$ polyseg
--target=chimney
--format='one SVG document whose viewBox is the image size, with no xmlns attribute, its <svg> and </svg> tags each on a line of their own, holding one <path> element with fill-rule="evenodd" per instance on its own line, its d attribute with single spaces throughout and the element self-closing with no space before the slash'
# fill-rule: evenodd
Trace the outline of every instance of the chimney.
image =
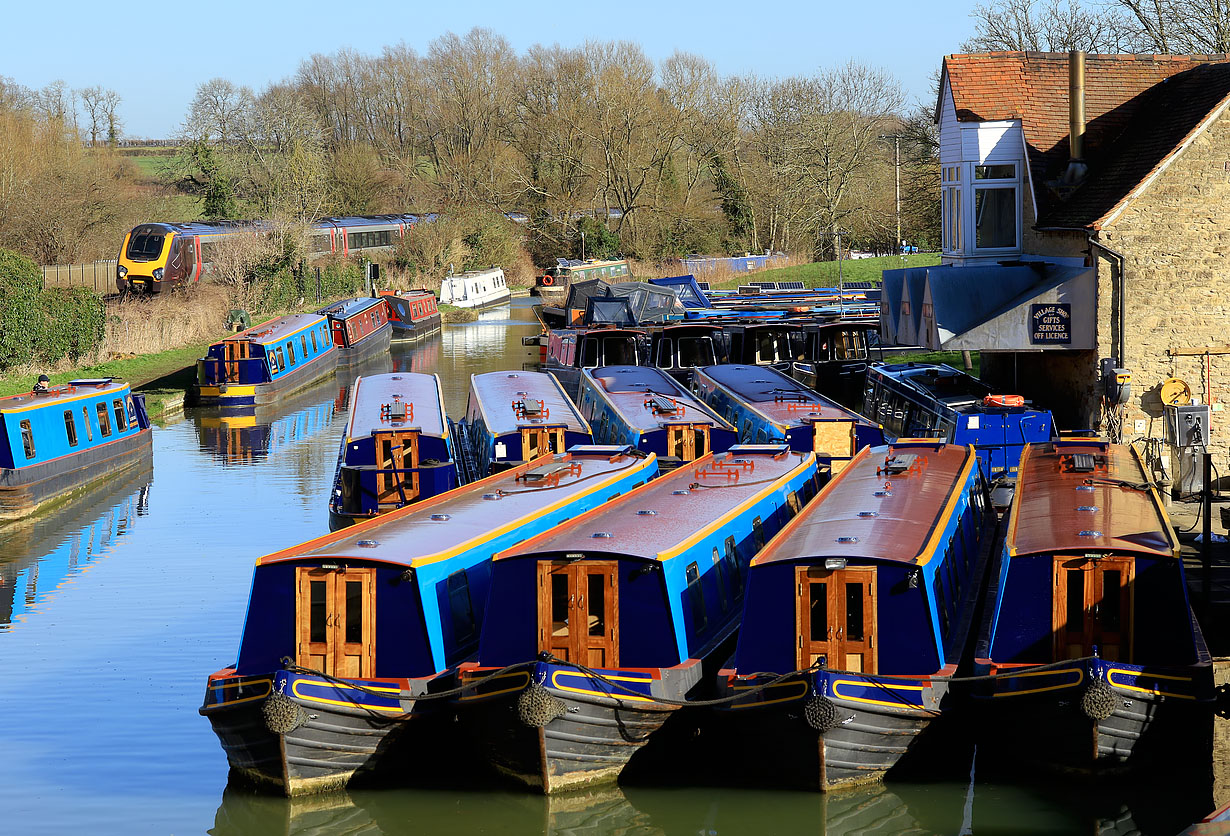
<svg viewBox="0 0 1230 836">
<path fill-rule="evenodd" d="M 1070 159 L 1066 170 L 1060 180 L 1065 187 L 1076 187 L 1087 175 L 1087 167 L 1084 160 L 1085 125 L 1085 52 L 1073 49 L 1069 54 L 1069 115 Z"/>
</svg>

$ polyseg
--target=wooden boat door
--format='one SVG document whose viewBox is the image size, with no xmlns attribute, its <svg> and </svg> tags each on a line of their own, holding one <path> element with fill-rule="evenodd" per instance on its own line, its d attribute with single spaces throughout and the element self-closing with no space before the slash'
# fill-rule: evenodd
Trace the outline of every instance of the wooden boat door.
<svg viewBox="0 0 1230 836">
<path fill-rule="evenodd" d="M 225 382 L 236 383 L 240 381 L 240 375 L 241 361 L 249 359 L 250 355 L 250 344 L 247 340 L 224 341 L 225 369 Z"/>
<path fill-rule="evenodd" d="M 666 426 L 667 434 L 667 456 L 676 457 L 683 461 L 694 461 L 708 452 L 708 427 L 703 425 L 688 425 L 670 425 Z"/>
<path fill-rule="evenodd" d="M 617 563 L 613 561 L 541 561 L 538 565 L 539 594 L 538 599 L 539 650 L 548 652 L 563 660 L 599 668 L 618 667 L 618 610 Z"/>
<path fill-rule="evenodd" d="M 1064 555 L 1054 557 L 1053 631 L 1055 660 L 1072 659 L 1093 655 L 1095 647 L 1100 658 L 1115 661 L 1130 662 L 1132 657 L 1131 634 L 1132 619 L 1130 591 L 1134 573 L 1134 563 L 1131 558 L 1099 555 L 1082 556 Z"/>
<path fill-rule="evenodd" d="M 297 664 L 332 676 L 352 678 L 375 676 L 375 569 L 296 567 Z"/>
<path fill-rule="evenodd" d="M 866 567 L 827 570 L 817 567 L 797 567 L 796 574 L 797 667 L 802 670 L 823 657 L 829 669 L 869 673 L 877 672 L 875 635 L 876 625 L 874 600 L 876 596 L 874 568 Z"/>
<path fill-rule="evenodd" d="M 380 505 L 397 505 L 411 502 L 419 496 L 420 488 L 418 469 L 419 465 L 419 432 L 415 430 L 399 431 L 376 431 L 376 441 L 379 457 L 379 466 L 377 498 Z M 407 475 L 404 470 L 415 470 Z"/>
<path fill-rule="evenodd" d="M 549 453 L 564 453 L 564 429 L 559 427 L 550 428 L 544 427 L 521 428 L 522 444 L 522 461 L 528 461 Z"/>
</svg>

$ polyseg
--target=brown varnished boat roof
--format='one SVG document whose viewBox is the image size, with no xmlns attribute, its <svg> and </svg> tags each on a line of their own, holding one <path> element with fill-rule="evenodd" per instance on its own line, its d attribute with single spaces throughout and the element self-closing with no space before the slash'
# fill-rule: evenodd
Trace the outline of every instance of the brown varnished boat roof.
<svg viewBox="0 0 1230 836">
<path fill-rule="evenodd" d="M 844 420 L 862 424 L 872 425 L 870 421 L 830 400 L 772 367 L 743 364 L 722 364 L 698 369 L 698 374 L 705 376 L 772 422 L 780 426 L 800 425 L 812 420 Z M 779 396 L 800 399 L 796 400 L 778 400 Z"/>
<path fill-rule="evenodd" d="M 516 432 L 521 428 L 564 425 L 570 431 L 591 433 L 590 427 L 554 376 L 546 372 L 500 371 L 471 375 L 470 397 L 478 400 L 489 432 L 497 436 Z M 526 400 L 541 401 L 549 414 L 544 421 L 536 422 L 524 417 L 518 417 L 512 404 Z"/>
<path fill-rule="evenodd" d="M 733 432 L 735 428 L 714 413 L 681 386 L 665 372 L 655 367 L 620 365 L 586 369 L 582 373 L 593 381 L 597 389 L 628 423 L 640 432 L 654 431 L 671 424 L 706 424 Z M 669 406 L 668 397 L 681 412 L 667 415 L 656 413 L 645 404 L 650 397 L 665 406 Z"/>
<path fill-rule="evenodd" d="M 452 557 L 475 544 L 501 534 L 511 526 L 527 523 L 548 513 L 558 502 L 595 490 L 637 468 L 650 465 L 650 459 L 629 454 L 607 455 L 547 456 L 352 526 L 259 558 L 258 565 L 325 557 L 350 558 L 416 567 Z M 579 464 L 579 472 L 561 472 L 557 482 L 534 485 L 517 479 L 528 470 L 554 464 Z M 431 519 L 443 513 L 448 519 Z M 360 541 L 375 545 L 359 546 Z"/>
<path fill-rule="evenodd" d="M 925 564 L 934 550 L 930 548 L 938 519 L 950 511 L 960 494 L 957 488 L 977 461 L 972 448 L 930 443 L 907 443 L 863 449 L 752 562 L 752 566 L 826 557 L 840 557 Z M 915 454 L 919 469 L 889 475 L 881 471 L 889 456 Z M 892 490 L 890 496 L 875 496 L 887 486 Z M 844 537 L 858 538 L 853 542 L 837 542 Z M 875 512 L 875 517 L 859 517 L 864 512 Z"/>
<path fill-rule="evenodd" d="M 497 560 L 551 552 L 584 553 L 588 555 L 614 554 L 663 561 L 675 556 L 695 542 L 722 527 L 793 472 L 814 462 L 814 453 L 784 452 L 735 452 L 709 454 L 550 531 L 497 555 Z M 727 479 L 725 472 L 739 472 L 738 480 Z M 610 537 L 594 537 L 595 533 L 610 534 Z"/>
<path fill-rule="evenodd" d="M 397 371 L 397 373 L 362 376 L 356 380 L 351 395 L 351 415 L 346 431 L 346 439 L 370 435 L 374 430 L 389 429 L 417 428 L 425 435 L 447 438 L 448 432 L 438 375 Z M 382 416 L 383 407 L 397 400 L 412 404 L 413 416 L 398 426 Z"/>
<path fill-rule="evenodd" d="M 1112 551 L 1177 557 L 1178 541 L 1138 456 L 1129 446 L 1090 441 L 1035 444 L 1027 446 L 1021 462 L 1007 537 L 1009 555 L 1072 551 Z M 1095 455 L 1097 463 L 1094 472 L 1071 472 L 1070 458 L 1075 452 Z M 1134 489 L 1118 483 L 1147 486 L 1145 490 Z M 1077 491 L 1088 483 L 1093 491 Z"/>
</svg>

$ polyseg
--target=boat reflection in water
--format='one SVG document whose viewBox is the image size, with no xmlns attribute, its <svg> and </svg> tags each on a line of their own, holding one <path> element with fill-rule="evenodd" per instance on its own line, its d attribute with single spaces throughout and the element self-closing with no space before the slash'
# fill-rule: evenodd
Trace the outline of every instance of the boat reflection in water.
<svg viewBox="0 0 1230 836">
<path fill-rule="evenodd" d="M 0 633 L 16 628 L 38 612 L 47 601 L 95 563 L 112 552 L 114 541 L 128 532 L 138 517 L 147 514 L 149 489 L 152 479 L 152 449 L 147 446 L 138 463 L 113 478 L 97 483 L 86 492 L 42 515 L 6 526 L 0 536 Z"/>
<path fill-rule="evenodd" d="M 346 834 L 352 836 L 414 833 L 453 834 L 496 832 L 509 836 L 548 834 L 563 836 L 706 834 L 761 836 L 767 833 L 814 833 L 828 836 L 925 834 L 1081 833 L 1085 834 L 1174 833 L 1170 819 L 1185 816 L 1184 808 L 1162 822 L 1149 813 L 1138 819 L 1127 803 L 1127 787 L 1110 796 L 1076 788 L 937 783 L 884 786 L 880 784 L 829 794 L 610 787 L 550 796 L 509 793 L 484 785 L 464 790 L 377 790 L 345 791 L 289 799 L 254 793 L 237 786 L 227 787 L 210 833 L 214 836 Z"/>
<path fill-rule="evenodd" d="M 289 447 L 329 430 L 336 414 L 348 410 L 350 395 L 354 381 L 358 376 L 388 372 L 393 364 L 387 353 L 340 372 L 333 378 L 269 404 L 227 409 L 201 408 L 189 410 L 198 433 L 201 449 L 211 453 L 225 464 L 246 465 L 262 461 L 279 450 Z"/>
</svg>

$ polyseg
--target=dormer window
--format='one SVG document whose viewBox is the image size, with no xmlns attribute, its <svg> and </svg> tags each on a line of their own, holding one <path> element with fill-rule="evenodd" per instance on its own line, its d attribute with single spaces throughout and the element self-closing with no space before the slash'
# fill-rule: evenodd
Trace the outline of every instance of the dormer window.
<svg viewBox="0 0 1230 836">
<path fill-rule="evenodd" d="M 1019 247 L 1019 211 L 1017 165 L 1010 163 L 973 165 L 975 250 L 994 250 L 1015 249 Z"/>
<path fill-rule="evenodd" d="M 959 253 L 963 252 L 961 174 L 962 165 L 942 166 L 942 244 L 944 253 Z"/>
</svg>

